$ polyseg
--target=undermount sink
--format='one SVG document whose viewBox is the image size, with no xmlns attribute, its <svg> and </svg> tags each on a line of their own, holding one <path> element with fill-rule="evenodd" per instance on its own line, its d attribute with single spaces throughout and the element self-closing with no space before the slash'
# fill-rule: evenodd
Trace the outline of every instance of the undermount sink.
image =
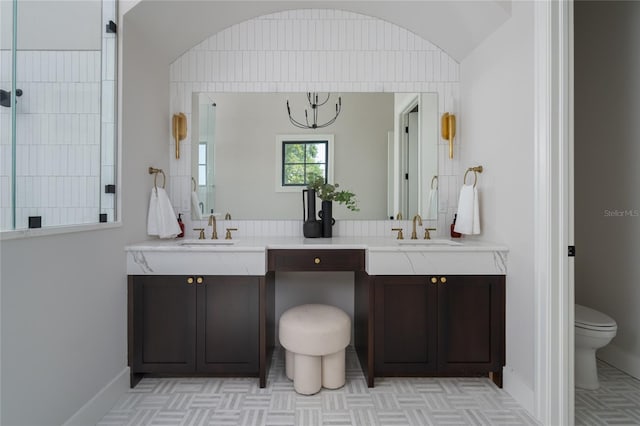
<svg viewBox="0 0 640 426">
<path fill-rule="evenodd" d="M 436 246 L 440 245 L 453 246 L 457 246 L 462 245 L 462 243 L 454 241 L 447 239 L 420 239 L 416 240 L 400 240 L 396 243 L 401 246 Z"/>
<path fill-rule="evenodd" d="M 181 241 L 178 245 L 185 246 L 213 246 L 228 245 L 232 245 L 236 242 L 233 240 L 229 240 L 223 239 L 219 240 L 215 239 L 186 239 L 188 240 Z"/>
</svg>

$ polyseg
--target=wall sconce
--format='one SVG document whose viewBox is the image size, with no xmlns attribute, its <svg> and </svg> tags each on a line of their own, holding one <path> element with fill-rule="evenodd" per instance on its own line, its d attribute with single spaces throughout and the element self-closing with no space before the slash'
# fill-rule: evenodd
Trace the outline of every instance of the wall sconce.
<svg viewBox="0 0 640 426">
<path fill-rule="evenodd" d="M 187 132 L 187 124 L 186 115 L 183 113 L 178 113 L 173 115 L 172 124 L 172 129 L 175 140 L 176 146 L 176 151 L 175 155 L 176 159 L 180 159 L 180 142 L 186 138 Z"/>
<path fill-rule="evenodd" d="M 442 138 L 449 141 L 449 158 L 452 159 L 453 157 L 453 142 L 456 132 L 456 118 L 454 114 L 444 113 L 441 120 L 441 130 Z"/>
</svg>

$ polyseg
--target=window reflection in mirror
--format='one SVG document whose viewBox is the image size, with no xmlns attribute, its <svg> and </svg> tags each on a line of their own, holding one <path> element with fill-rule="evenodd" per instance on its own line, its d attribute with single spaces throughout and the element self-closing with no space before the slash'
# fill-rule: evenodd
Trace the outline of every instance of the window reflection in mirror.
<svg viewBox="0 0 640 426">
<path fill-rule="evenodd" d="M 352 212 L 341 206 L 334 206 L 334 218 L 339 219 L 388 219 L 402 212 L 404 219 L 419 212 L 426 219 L 431 179 L 437 175 L 437 93 L 335 93 L 342 97 L 342 112 L 331 126 L 321 129 L 302 130 L 292 126 L 288 119 L 286 103 L 289 99 L 292 114 L 303 117 L 307 96 L 303 93 L 195 93 L 192 118 L 193 137 L 200 142 L 192 145 L 191 158 L 192 177 L 196 184 L 197 203 L 192 202 L 192 218 L 197 219 L 204 214 L 232 212 L 234 219 L 302 219 L 299 190 L 293 193 L 276 191 L 273 183 L 279 180 L 282 151 L 274 158 L 273 145 L 278 135 L 305 135 L 331 134 L 334 139 L 333 179 L 357 195 L 360 212 Z M 410 110 L 414 110 L 415 123 L 413 147 L 409 150 L 401 145 L 408 143 L 404 133 Z M 193 147 L 205 143 L 212 154 L 206 164 L 206 185 L 201 180 L 203 162 Z M 333 115 L 335 110 L 320 111 L 319 121 L 323 120 L 322 114 Z M 411 171 L 405 169 L 409 163 L 413 165 Z M 405 179 L 408 173 L 412 176 L 409 182 Z"/>
</svg>

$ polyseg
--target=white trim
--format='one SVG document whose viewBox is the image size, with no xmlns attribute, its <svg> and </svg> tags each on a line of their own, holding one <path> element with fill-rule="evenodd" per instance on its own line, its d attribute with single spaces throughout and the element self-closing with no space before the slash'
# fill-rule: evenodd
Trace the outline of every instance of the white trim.
<svg viewBox="0 0 640 426">
<path fill-rule="evenodd" d="M 521 376 L 514 370 L 508 366 L 503 367 L 503 388 L 524 408 L 532 414 L 534 413 L 534 392 L 532 388 L 523 381 Z"/>
<path fill-rule="evenodd" d="M 71 426 L 76 425 L 81 426 L 93 424 L 97 424 L 111 409 L 117 401 L 129 388 L 130 368 L 126 367 L 64 423 L 63 426 Z"/>
<path fill-rule="evenodd" d="M 0 241 L 38 237 L 81 232 L 103 230 L 122 227 L 122 222 L 117 222 L 97 223 L 76 225 L 58 226 L 7 231 L 0 232 Z"/>
<path fill-rule="evenodd" d="M 534 230 L 535 338 L 534 414 L 542 424 L 572 425 L 574 417 L 573 408 L 573 375 L 571 371 L 573 352 L 573 290 L 570 283 L 571 267 L 566 253 L 570 231 L 569 151 L 570 73 L 569 59 L 571 40 L 569 36 L 571 0 L 561 1 L 546 0 L 535 2 L 534 37 L 535 83 L 534 129 Z"/>
<path fill-rule="evenodd" d="M 327 183 L 334 183 L 334 134 L 277 134 L 275 140 L 275 192 L 299 192 L 306 187 L 295 186 L 295 187 L 282 186 L 281 176 L 282 174 L 282 142 L 311 141 L 327 141 L 328 150 L 327 155 Z"/>
</svg>

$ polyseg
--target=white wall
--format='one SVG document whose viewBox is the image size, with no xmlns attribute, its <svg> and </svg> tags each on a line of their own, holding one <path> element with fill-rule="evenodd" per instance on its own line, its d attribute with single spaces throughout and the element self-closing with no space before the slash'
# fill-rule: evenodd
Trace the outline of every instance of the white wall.
<svg viewBox="0 0 640 426">
<path fill-rule="evenodd" d="M 575 286 L 576 302 L 594 308 L 611 316 L 618 323 L 618 332 L 612 343 L 598 352 L 597 356 L 640 379 L 640 264 L 638 260 L 640 252 L 640 170 L 638 163 L 640 156 L 640 79 L 640 2 L 609 1 L 604 2 L 576 2 L 575 7 L 575 203 L 576 277 Z"/>
<path fill-rule="evenodd" d="M 505 388 L 522 404 L 531 411 L 533 406 L 534 359 L 533 262 L 533 59 L 533 7 L 531 2 L 514 2 L 512 6 L 512 18 L 488 38 L 461 63 L 461 107 L 464 118 L 458 120 L 462 142 L 462 168 L 478 165 L 484 165 L 484 172 L 478 178 L 482 234 L 480 238 L 505 244 L 509 247 L 506 298 L 506 353 Z"/>
<path fill-rule="evenodd" d="M 242 94 L 209 94 L 209 99 L 216 104 L 215 155 L 215 203 L 217 212 L 231 212 L 233 219 L 301 219 L 301 188 L 294 192 L 276 192 L 275 182 L 280 173 L 276 163 L 276 157 L 281 156 L 281 150 L 276 152 L 276 135 L 311 134 L 330 134 L 334 136 L 334 148 L 333 161 L 329 166 L 333 171 L 334 181 L 340 184 L 340 188 L 350 190 L 356 194 L 360 212 L 351 212 L 339 205 L 334 205 L 334 217 L 338 219 L 372 219 L 383 220 L 386 216 L 386 191 L 382 190 L 386 187 L 387 132 L 393 129 L 393 95 L 388 93 L 341 93 L 333 94 L 328 104 L 321 108 L 319 123 L 329 119 L 334 112 L 338 96 L 342 96 L 342 111 L 336 122 L 329 127 L 318 131 L 299 129 L 292 126 L 286 113 L 286 101 L 289 100 L 294 118 L 304 121 L 304 108 L 309 109 L 305 94 L 264 93 Z M 354 161 L 360 166 L 354 168 Z"/>
<path fill-rule="evenodd" d="M 124 244 L 146 239 L 146 214 L 152 178 L 145 169 L 150 165 L 168 169 L 164 140 L 168 132 L 168 72 L 165 65 L 161 66 L 154 51 L 148 48 L 143 36 L 121 24 L 121 35 L 126 41 L 122 59 L 124 80 L 122 125 L 124 138 L 122 142 L 122 179 L 118 187 L 121 192 L 123 226 L 119 228 L 0 242 L 0 253 L 2 382 L 1 423 L 5 425 L 43 425 L 62 424 L 115 379 L 126 373 L 126 286 Z M 70 423 L 85 425 L 87 417 L 79 416 Z M 107 411 L 110 407 L 108 398 L 100 407 Z M 84 407 L 82 414 L 93 414 L 91 408 Z M 126 377 L 116 385 L 124 386 Z M 117 398 L 118 388 L 110 396 Z"/>
</svg>

